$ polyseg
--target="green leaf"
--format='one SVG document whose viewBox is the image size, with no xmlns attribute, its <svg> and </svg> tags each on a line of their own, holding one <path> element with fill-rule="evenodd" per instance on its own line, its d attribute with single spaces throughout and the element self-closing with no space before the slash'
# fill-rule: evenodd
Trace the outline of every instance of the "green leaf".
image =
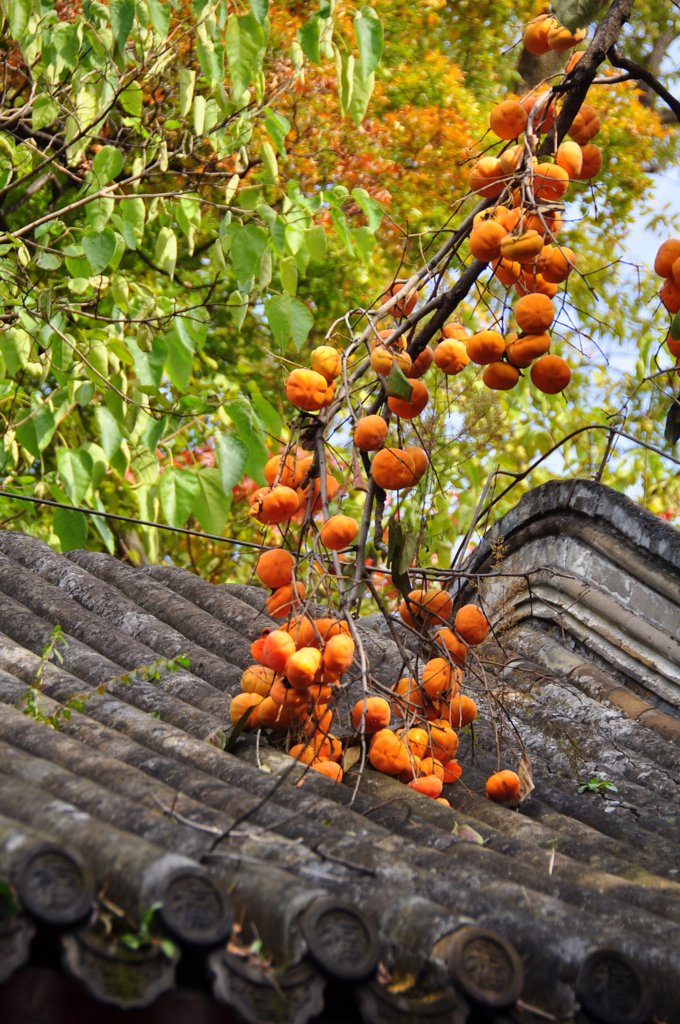
<svg viewBox="0 0 680 1024">
<path fill-rule="evenodd" d="M 672 339 L 676 340 L 680 340 L 680 313 L 677 313 L 673 318 L 671 324 L 670 331 L 670 335 Z"/>
<path fill-rule="evenodd" d="M 11 34 L 14 40 L 20 43 L 24 40 L 26 28 L 28 23 L 33 6 L 32 0 L 7 0 L 3 5 L 6 11 L 9 22 Z"/>
<path fill-rule="evenodd" d="M 7 373 L 10 377 L 14 377 L 29 361 L 32 344 L 31 336 L 21 328 L 9 328 L 0 333 L 0 355 L 4 361 Z"/>
<path fill-rule="evenodd" d="M 140 246 L 143 240 L 146 211 L 144 200 L 140 197 L 133 196 L 122 200 L 119 204 L 119 209 L 122 218 L 121 229 L 123 237 L 128 248 L 134 250 Z"/>
<path fill-rule="evenodd" d="M 555 16 L 561 24 L 571 31 L 580 27 L 584 27 L 597 18 L 598 15 L 605 5 L 606 0 L 554 0 L 552 7 Z"/>
<path fill-rule="evenodd" d="M 296 299 L 291 299 L 290 303 L 291 315 L 291 332 L 294 344 L 299 349 L 306 341 L 314 322 L 314 318 L 312 314 L 300 300 Z"/>
<path fill-rule="evenodd" d="M 301 26 L 298 32 L 298 40 L 303 52 L 312 63 L 319 64 L 321 57 L 320 55 L 321 19 L 316 15 Z"/>
<path fill-rule="evenodd" d="M 109 9 L 111 26 L 116 44 L 122 53 L 134 22 L 135 10 L 135 0 L 110 0 Z"/>
<path fill-rule="evenodd" d="M 215 444 L 218 470 L 220 474 L 221 484 L 224 494 L 230 500 L 233 487 L 241 480 L 248 460 L 249 452 L 247 445 L 230 433 L 220 432 L 215 435 Z"/>
<path fill-rule="evenodd" d="M 266 40 L 263 27 L 253 14 L 238 16 L 232 13 L 227 19 L 226 50 L 234 95 L 240 95 L 247 89 L 254 77 L 261 69 Z"/>
<path fill-rule="evenodd" d="M 278 181 L 279 175 L 278 165 L 274 149 L 269 142 L 265 140 L 262 144 L 261 149 L 261 153 L 263 169 L 266 178 L 274 182 Z"/>
<path fill-rule="evenodd" d="M 17 440 L 24 447 L 36 458 L 48 447 L 55 433 L 57 424 L 53 413 L 49 406 L 43 403 L 36 407 L 29 420 L 17 428 Z"/>
<path fill-rule="evenodd" d="M 410 401 L 413 390 L 413 386 L 409 381 L 399 366 L 395 362 L 386 380 L 386 391 L 388 396 L 394 397 Z"/>
<path fill-rule="evenodd" d="M 196 75 L 195 70 L 187 68 L 181 68 L 178 75 L 179 85 L 179 112 L 182 117 L 187 116 L 191 109 L 193 99 Z"/>
<path fill-rule="evenodd" d="M 83 513 L 60 509 L 56 509 L 53 514 L 52 523 L 60 543 L 60 547 L 62 552 L 83 548 L 87 543 L 88 527 L 87 518 Z"/>
<path fill-rule="evenodd" d="M 109 145 L 104 145 L 96 154 L 93 161 L 92 171 L 99 187 L 103 186 L 115 179 L 120 173 L 123 167 L 123 154 L 116 147 Z"/>
<path fill-rule="evenodd" d="M 169 525 L 180 527 L 184 526 L 192 512 L 199 490 L 197 475 L 187 471 L 169 467 L 160 477 L 159 493 L 162 511 Z"/>
<path fill-rule="evenodd" d="M 143 88 L 139 82 L 133 80 L 119 95 L 119 101 L 124 110 L 130 115 L 134 117 L 140 117 L 142 111 L 143 99 Z"/>
<path fill-rule="evenodd" d="M 47 94 L 38 95 L 33 103 L 31 114 L 33 131 L 37 131 L 46 128 L 54 122 L 59 114 L 59 105 Z"/>
<path fill-rule="evenodd" d="M 338 93 L 340 103 L 343 114 L 347 113 L 351 104 L 353 89 L 353 81 L 355 61 L 353 53 L 342 52 L 338 49 L 336 53 L 336 74 Z"/>
<path fill-rule="evenodd" d="M 255 706 L 250 704 L 235 724 L 229 735 L 224 748 L 225 752 L 232 753 L 234 749 L 236 742 L 243 731 Z"/>
<path fill-rule="evenodd" d="M 81 449 L 70 449 L 61 447 L 56 450 L 56 460 L 58 472 L 70 499 L 73 504 L 80 504 L 89 489 L 92 482 L 94 463 L 91 455 Z"/>
<path fill-rule="evenodd" d="M 162 227 L 159 232 L 156 240 L 154 261 L 159 268 L 167 272 L 171 279 L 174 277 L 174 273 L 177 257 L 177 239 L 173 230 L 169 227 Z"/>
<path fill-rule="evenodd" d="M 269 457 L 269 453 L 264 442 L 264 433 L 262 427 L 251 403 L 247 398 L 241 396 L 223 405 L 223 410 L 233 422 L 239 439 L 248 449 L 248 459 L 242 471 L 260 483 L 264 483 L 263 468 Z"/>
<path fill-rule="evenodd" d="M 373 233 L 379 228 L 382 222 L 383 212 L 379 203 L 371 197 L 367 191 L 363 188 L 353 188 L 351 194 L 367 218 L 369 228 Z"/>
<path fill-rule="evenodd" d="M 221 473 L 219 469 L 209 468 L 203 468 L 196 472 L 199 487 L 198 494 L 192 510 L 194 515 L 206 532 L 220 535 L 226 522 L 231 499 L 231 490 L 227 495 L 222 484 Z"/>
<path fill-rule="evenodd" d="M 89 203 L 86 208 L 86 217 L 88 225 L 96 231 L 102 231 L 110 219 L 115 207 L 115 202 L 113 198 L 109 196 L 104 196 Z"/>
<path fill-rule="evenodd" d="M 126 344 L 133 357 L 137 382 L 141 387 L 155 391 L 160 387 L 165 363 L 168 353 L 168 347 L 162 335 L 156 335 L 150 352 L 143 352 L 132 339 L 127 339 Z"/>
<path fill-rule="evenodd" d="M 358 63 L 361 79 L 367 80 L 375 70 L 379 63 L 382 55 L 384 42 L 383 35 L 383 26 L 374 8 L 365 5 L 355 16 L 354 29 L 357 40 L 359 54 Z"/>
<path fill-rule="evenodd" d="M 98 406 L 95 411 L 95 417 L 102 447 L 109 461 L 119 452 L 121 443 L 123 439 L 123 434 L 119 424 L 112 412 L 105 406 Z"/>
<path fill-rule="evenodd" d="M 282 286 L 285 292 L 291 296 L 295 296 L 297 289 L 298 278 L 297 263 L 295 257 L 286 257 L 280 261 L 279 270 Z"/>
<path fill-rule="evenodd" d="M 372 74 L 365 79 L 359 73 L 358 65 L 355 65 L 353 77 L 353 84 L 352 97 L 349 109 L 350 116 L 356 125 L 360 124 L 364 117 L 374 88 L 374 75 Z"/>
<path fill-rule="evenodd" d="M 321 262 L 325 260 L 327 252 L 327 237 L 326 232 L 322 225 L 314 225 L 305 231 L 305 244 L 311 259 L 316 262 Z"/>
<path fill-rule="evenodd" d="M 665 425 L 665 430 L 664 434 L 665 438 L 671 446 L 674 446 L 680 438 L 680 402 L 674 399 L 668 410 Z"/>
<path fill-rule="evenodd" d="M 214 43 L 207 33 L 206 26 L 202 24 L 197 27 L 196 49 L 202 72 L 211 87 L 221 80 L 223 72 L 221 53 L 217 51 Z"/>
<path fill-rule="evenodd" d="M 268 16 L 269 4 L 269 0 L 249 0 L 251 10 L 258 22 L 263 23 Z"/>
<path fill-rule="evenodd" d="M 102 231 L 91 231 L 84 234 L 81 240 L 82 247 L 93 275 L 99 275 L 108 266 L 116 251 L 116 237 L 114 231 L 110 228 L 106 228 Z"/>
<path fill-rule="evenodd" d="M 237 229 L 233 235 L 230 253 L 232 263 L 237 275 L 239 287 L 247 292 L 249 283 L 255 275 L 259 272 L 260 262 L 268 241 L 267 233 L 261 228 L 255 225 L 249 224 L 243 227 L 235 225 Z"/>
<path fill-rule="evenodd" d="M 285 139 L 291 128 L 291 122 L 284 116 L 270 109 L 268 109 L 264 121 L 264 126 L 279 152 L 285 156 Z"/>
<path fill-rule="evenodd" d="M 370 262 L 377 244 L 377 240 L 375 235 L 366 225 L 355 229 L 351 229 L 351 235 L 352 241 L 362 260 L 366 263 Z"/>
<path fill-rule="evenodd" d="M 411 588 L 409 574 L 409 569 L 418 545 L 418 535 L 414 533 L 407 533 L 396 519 L 392 518 L 388 524 L 388 550 L 387 561 L 390 568 L 392 581 L 403 596 L 407 596 Z"/>
<path fill-rule="evenodd" d="M 194 345 L 192 339 L 183 331 L 179 330 L 179 324 L 176 322 L 172 330 L 166 334 L 167 354 L 165 366 L 173 386 L 180 391 L 184 391 L 191 377 L 193 366 Z"/>
<path fill-rule="evenodd" d="M 161 38 L 165 38 L 168 31 L 172 9 L 171 5 L 165 0 L 147 0 L 151 16 L 151 20 L 153 27 Z"/>
<path fill-rule="evenodd" d="M 353 256 L 354 252 L 352 238 L 347 219 L 343 211 L 336 207 L 331 210 L 331 218 L 340 238 L 345 246 L 349 254 Z"/>
</svg>

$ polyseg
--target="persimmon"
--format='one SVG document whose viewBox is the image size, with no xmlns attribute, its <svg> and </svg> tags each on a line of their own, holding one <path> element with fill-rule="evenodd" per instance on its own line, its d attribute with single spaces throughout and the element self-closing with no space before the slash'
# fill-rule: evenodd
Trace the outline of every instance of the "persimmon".
<svg viewBox="0 0 680 1024">
<path fill-rule="evenodd" d="M 314 682 L 321 668 L 322 656 L 318 648 L 306 647 L 295 650 L 286 660 L 283 672 L 292 687 L 298 690 L 305 689 Z"/>
<path fill-rule="evenodd" d="M 369 751 L 369 760 L 373 767 L 386 774 L 397 775 L 409 769 L 410 765 L 409 753 L 404 743 L 389 728 L 384 728 L 374 734 Z"/>
<path fill-rule="evenodd" d="M 522 265 L 518 262 L 502 258 L 493 262 L 493 272 L 500 282 L 507 287 L 511 286 L 520 279 L 522 271 Z"/>
<path fill-rule="evenodd" d="M 309 764 L 316 759 L 316 753 L 310 742 L 294 744 L 288 751 L 290 756 L 306 764 Z"/>
<path fill-rule="evenodd" d="M 518 144 L 509 148 L 499 155 L 499 162 L 504 175 L 509 176 L 518 170 L 522 162 L 525 150 L 524 144 Z M 502 220 L 503 226 L 507 226 Z"/>
<path fill-rule="evenodd" d="M 556 115 L 556 107 L 554 101 L 539 92 L 533 91 L 521 100 L 523 106 L 529 115 L 534 133 L 539 134 L 544 134 L 550 131 L 553 127 Z"/>
<path fill-rule="evenodd" d="M 429 464 L 429 460 L 426 452 L 421 447 L 415 446 L 409 446 L 403 450 L 408 455 L 410 455 L 414 463 L 414 471 L 418 481 L 427 471 Z"/>
<path fill-rule="evenodd" d="M 576 263 L 575 253 L 569 247 L 546 245 L 537 260 L 537 268 L 545 281 L 556 284 L 565 281 Z"/>
<path fill-rule="evenodd" d="M 378 374 L 382 376 L 387 376 L 392 370 L 396 363 L 405 374 L 409 372 L 411 365 L 411 359 L 407 352 L 403 351 L 395 351 L 385 346 L 378 346 L 372 352 L 370 358 L 370 364 L 372 369 Z"/>
<path fill-rule="evenodd" d="M 505 391 L 510 390 L 517 384 L 520 375 L 518 369 L 513 365 L 507 362 L 498 361 L 486 365 L 482 376 L 482 380 L 486 387 L 492 390 L 501 390 Z"/>
<path fill-rule="evenodd" d="M 362 727 L 367 734 L 375 733 L 389 725 L 391 714 L 391 709 L 388 701 L 381 697 L 375 696 L 371 696 L 356 701 L 351 712 L 351 720 L 354 728 L 360 731 Z"/>
<path fill-rule="evenodd" d="M 321 497 L 321 488 L 319 478 L 314 478 L 311 482 L 297 491 L 300 504 L 300 509 L 299 514 L 301 519 L 310 509 L 312 515 L 316 514 L 322 511 L 323 505 Z M 337 495 L 340 489 L 340 484 L 331 473 L 327 473 L 325 482 L 326 490 L 326 497 L 329 502 Z"/>
<path fill-rule="evenodd" d="M 545 241 L 540 233 L 531 229 L 518 234 L 507 234 L 501 243 L 501 254 L 503 258 L 524 264 L 532 261 L 542 250 Z"/>
<path fill-rule="evenodd" d="M 470 332 L 461 324 L 453 322 L 448 322 L 442 329 L 442 337 L 445 339 L 449 339 L 459 341 L 466 341 L 470 334 Z"/>
<path fill-rule="evenodd" d="M 311 736 L 316 733 L 325 734 L 329 733 L 331 728 L 334 716 L 333 710 L 326 705 L 320 704 L 316 704 L 303 723 L 303 731 L 307 736 Z"/>
<path fill-rule="evenodd" d="M 391 311 L 396 318 L 400 319 L 411 314 L 414 309 L 418 299 L 418 293 L 416 289 L 412 289 L 407 292 L 405 296 L 399 299 L 393 307 Z M 386 292 L 386 297 L 390 298 L 397 294 L 407 282 L 403 279 L 397 279 Z"/>
<path fill-rule="evenodd" d="M 443 783 L 448 785 L 460 778 L 462 774 L 462 768 L 458 761 L 454 758 L 447 760 L 443 765 Z M 450 806 L 447 801 L 447 806 Z"/>
<path fill-rule="evenodd" d="M 668 279 L 661 288 L 658 294 L 663 304 L 669 313 L 674 314 L 680 312 L 680 288 L 673 279 Z"/>
<path fill-rule="evenodd" d="M 244 715 L 248 708 L 255 708 L 263 701 L 264 697 L 260 694 L 252 692 L 244 692 L 233 697 L 229 709 L 230 721 L 232 725 L 236 725 Z M 254 710 L 249 716 L 246 728 L 253 728 L 252 721 Z"/>
<path fill-rule="evenodd" d="M 314 624 L 315 636 L 319 643 L 323 644 L 328 640 L 335 636 L 342 635 L 349 636 L 349 625 L 343 620 L 339 620 L 335 618 L 325 617 L 320 617 L 313 620 Z M 317 644 L 309 644 L 314 647 Z"/>
<path fill-rule="evenodd" d="M 505 350 L 505 340 L 501 334 L 492 330 L 484 330 L 473 335 L 467 342 L 467 354 L 472 361 L 479 365 L 485 365 L 497 361 Z"/>
<path fill-rule="evenodd" d="M 514 307 L 515 320 L 522 332 L 529 333 L 541 333 L 549 328 L 553 321 L 555 314 L 554 306 L 548 297 L 538 294 L 532 294 L 519 298 Z"/>
<path fill-rule="evenodd" d="M 276 702 L 271 696 L 266 696 L 250 715 L 249 722 L 253 728 L 278 729 L 286 729 L 291 725 L 294 716 L 291 707 Z"/>
<path fill-rule="evenodd" d="M 554 298 L 558 291 L 557 284 L 546 281 L 541 274 L 530 268 L 531 269 L 523 269 L 520 279 L 515 284 L 515 290 L 521 296 L 536 294 L 544 295 L 551 299 Z"/>
<path fill-rule="evenodd" d="M 326 402 L 328 387 L 328 382 L 324 376 L 313 369 L 296 368 L 288 376 L 285 383 L 285 390 L 287 399 L 298 408 L 307 411 L 314 411 L 323 408 Z"/>
<path fill-rule="evenodd" d="M 426 756 L 421 759 L 420 768 L 421 775 L 433 775 L 443 782 L 444 780 L 444 769 L 442 761 L 431 756 Z M 430 738 L 428 733 L 428 747 L 430 742 Z"/>
<path fill-rule="evenodd" d="M 470 360 L 467 352 L 467 348 L 465 342 L 446 338 L 436 346 L 434 353 L 434 361 L 436 366 L 448 375 L 455 375 L 461 372 Z"/>
<path fill-rule="evenodd" d="M 505 769 L 491 775 L 487 780 L 485 786 L 487 798 L 498 803 L 503 803 L 514 802 L 519 798 L 520 792 L 520 781 L 518 776 L 513 770 Z"/>
<path fill-rule="evenodd" d="M 537 389 L 545 394 L 556 394 L 564 390 L 571 380 L 571 371 L 565 360 L 559 356 L 552 354 L 548 354 L 541 357 L 533 363 L 530 372 L 532 382 Z"/>
<path fill-rule="evenodd" d="M 412 379 L 422 377 L 429 369 L 433 362 L 433 349 L 427 344 L 412 363 L 409 375 Z"/>
<path fill-rule="evenodd" d="M 322 345 L 313 349 L 310 355 L 310 364 L 312 369 L 323 376 L 326 380 L 329 383 L 341 374 L 342 364 L 341 354 L 335 349 L 327 345 Z"/>
<path fill-rule="evenodd" d="M 473 604 L 467 604 L 460 607 L 454 618 L 454 628 L 463 640 L 470 645 L 478 645 L 486 639 L 490 628 L 488 620 L 481 609 Z"/>
<path fill-rule="evenodd" d="M 403 351 L 408 347 L 407 336 L 403 333 L 395 337 L 396 332 L 395 329 L 379 330 L 376 336 L 372 337 L 370 344 L 371 352 L 377 347 L 388 347 L 392 352 Z"/>
<path fill-rule="evenodd" d="M 250 506 L 249 515 L 265 525 L 275 525 L 289 520 L 298 509 L 300 504 L 297 492 L 292 488 L 282 485 L 277 485 L 270 489 L 262 489 L 254 494 Z"/>
<path fill-rule="evenodd" d="M 589 180 L 595 177 L 600 172 L 602 165 L 602 153 L 600 148 L 594 143 L 588 143 L 582 146 L 582 165 L 581 170 L 578 176 L 578 180 Z"/>
<path fill-rule="evenodd" d="M 418 682 L 413 676 L 406 676 L 401 678 L 391 687 L 396 699 L 395 713 L 402 718 L 409 716 L 412 712 L 424 710 L 423 694 Z"/>
<path fill-rule="evenodd" d="M 388 426 L 383 417 L 374 414 L 360 417 L 357 421 L 353 437 L 354 443 L 358 448 L 364 451 L 375 451 L 382 447 L 388 432 Z"/>
<path fill-rule="evenodd" d="M 670 278 L 672 274 L 672 267 L 675 262 L 680 256 L 680 239 L 673 238 L 662 243 L 657 252 L 654 262 L 654 271 L 659 277 Z"/>
<path fill-rule="evenodd" d="M 275 669 L 259 664 L 255 664 L 246 668 L 242 674 L 241 679 L 241 688 L 244 693 L 256 693 L 264 697 L 269 695 L 273 683 L 276 677 Z"/>
<path fill-rule="evenodd" d="M 673 338 L 671 333 L 669 332 L 666 338 L 666 344 L 670 354 L 677 359 L 680 358 L 680 338 Z"/>
<path fill-rule="evenodd" d="M 451 723 L 454 729 L 462 729 L 467 725 L 474 721 L 477 716 L 477 707 L 475 701 L 464 693 L 452 693 L 451 697 L 447 700 L 440 700 L 439 705 L 440 717 Z"/>
<path fill-rule="evenodd" d="M 567 132 L 574 141 L 583 146 L 591 141 L 599 132 L 601 125 L 599 117 L 596 110 L 591 106 L 587 104 L 583 104 L 573 120 L 572 124 Z"/>
<path fill-rule="evenodd" d="M 446 692 L 456 692 L 460 686 L 461 674 L 459 669 L 444 658 L 437 657 L 429 660 L 423 669 L 422 682 L 422 689 L 433 701 Z"/>
<path fill-rule="evenodd" d="M 475 258 L 485 262 L 500 258 L 500 245 L 507 232 L 504 226 L 495 220 L 484 220 L 474 227 L 469 238 L 470 251 Z"/>
<path fill-rule="evenodd" d="M 285 707 L 291 711 L 297 713 L 306 712 L 308 697 L 305 691 L 297 690 L 290 686 L 282 676 L 277 676 L 272 684 L 271 689 L 268 695 L 277 704 Z"/>
<path fill-rule="evenodd" d="M 500 103 L 491 110 L 489 117 L 489 125 L 491 129 L 501 140 L 515 140 L 525 129 L 528 118 L 526 111 L 518 100 L 508 99 Z"/>
<path fill-rule="evenodd" d="M 558 23 L 549 28 L 547 36 L 547 41 L 550 49 L 557 52 L 563 52 L 575 46 L 584 39 L 586 34 L 584 29 L 577 29 L 573 32 Z"/>
<path fill-rule="evenodd" d="M 494 157 L 483 157 L 473 167 L 470 172 L 469 181 L 470 190 L 486 197 L 496 197 L 503 191 L 504 185 L 502 168 L 498 159 Z"/>
<path fill-rule="evenodd" d="M 277 588 L 270 596 L 265 603 L 266 608 L 269 614 L 274 618 L 286 618 L 293 609 L 299 605 L 306 593 L 306 587 L 304 583 L 296 580 L 295 584 L 290 584 Z"/>
<path fill-rule="evenodd" d="M 565 65 L 564 72 L 565 76 L 571 72 L 584 55 L 585 51 L 583 49 L 582 51 L 578 51 L 571 54 Z"/>
<path fill-rule="evenodd" d="M 342 781 L 343 773 L 341 766 L 336 762 L 328 760 L 313 760 L 310 764 L 310 768 L 331 779 L 333 782 L 338 783 Z"/>
<path fill-rule="evenodd" d="M 448 620 L 452 612 L 453 604 L 451 596 L 445 591 L 438 587 L 434 587 L 429 590 L 417 589 L 412 590 L 400 603 L 398 611 L 403 622 L 409 626 L 426 626 L 434 622 L 442 622 Z"/>
<path fill-rule="evenodd" d="M 570 178 L 568 172 L 562 167 L 557 164 L 545 162 L 539 164 L 534 171 L 533 188 L 535 199 L 540 202 L 552 202 L 561 199 L 566 193 Z"/>
<path fill-rule="evenodd" d="M 456 664 L 462 667 L 468 652 L 468 646 L 460 640 L 449 627 L 439 628 L 435 633 L 435 641 L 447 650 Z"/>
<path fill-rule="evenodd" d="M 327 640 L 323 649 L 323 662 L 324 678 L 338 679 L 352 665 L 355 649 L 355 644 L 351 637 L 339 633 Z"/>
<path fill-rule="evenodd" d="M 413 727 L 398 734 L 412 755 L 420 760 L 425 757 L 430 744 L 430 738 L 427 730 L 420 727 Z"/>
<path fill-rule="evenodd" d="M 313 463 L 313 456 L 296 453 L 289 453 L 284 457 L 277 455 L 269 459 L 265 465 L 263 473 L 268 484 L 272 487 L 278 479 L 279 484 L 295 489 L 300 486 Z"/>
<path fill-rule="evenodd" d="M 550 49 L 548 41 L 548 33 L 559 24 L 558 20 L 549 14 L 545 14 L 531 20 L 526 24 L 523 30 L 523 40 L 526 50 L 530 53 L 537 55 L 548 53 Z"/>
<path fill-rule="evenodd" d="M 536 230 L 543 239 L 556 236 L 562 227 L 562 215 L 560 211 L 556 209 L 541 209 L 543 210 L 528 213 L 524 220 L 525 230 Z"/>
<path fill-rule="evenodd" d="M 392 396 L 388 396 L 388 406 L 393 413 L 403 419 L 412 419 L 421 414 L 428 402 L 429 398 L 429 391 L 426 384 L 422 380 L 416 379 L 408 379 L 412 389 L 410 399 L 405 399 Z"/>
<path fill-rule="evenodd" d="M 443 762 L 455 757 L 459 744 L 458 736 L 449 722 L 445 719 L 436 719 L 430 723 L 430 735 L 432 754 L 433 757 Z"/>
<path fill-rule="evenodd" d="M 434 799 L 440 796 L 443 786 L 442 780 L 435 775 L 423 775 L 407 784 L 409 788 L 421 794 Z"/>
<path fill-rule="evenodd" d="M 320 538 L 325 547 L 331 550 L 339 551 L 351 544 L 359 533 L 359 524 L 353 517 L 338 514 L 329 518 L 322 526 L 320 532 Z"/>
<path fill-rule="evenodd" d="M 412 456 L 408 455 L 404 450 L 396 448 L 382 448 L 374 457 L 371 466 L 371 474 L 376 484 L 384 490 L 396 490 L 413 486 L 416 481 L 415 466 Z"/>
<path fill-rule="evenodd" d="M 283 673 L 287 660 L 296 651 L 295 642 L 289 634 L 282 630 L 275 629 L 269 632 L 265 639 L 262 652 L 261 663 L 279 673 Z"/>
<path fill-rule="evenodd" d="M 578 179 L 581 173 L 583 165 L 583 150 L 576 142 L 569 140 L 564 140 L 558 147 L 555 157 L 556 164 L 560 167 L 568 174 L 569 178 Z"/>
<path fill-rule="evenodd" d="M 271 589 L 275 589 L 291 582 L 295 563 L 295 559 L 291 552 L 283 548 L 278 547 L 267 550 L 261 554 L 256 565 L 255 573 L 262 583 Z"/>
<path fill-rule="evenodd" d="M 506 351 L 506 357 L 512 365 L 521 369 L 529 367 L 533 361 L 549 351 L 551 340 L 549 332 L 542 332 L 538 334 L 523 334 L 514 341 L 508 344 Z"/>
</svg>

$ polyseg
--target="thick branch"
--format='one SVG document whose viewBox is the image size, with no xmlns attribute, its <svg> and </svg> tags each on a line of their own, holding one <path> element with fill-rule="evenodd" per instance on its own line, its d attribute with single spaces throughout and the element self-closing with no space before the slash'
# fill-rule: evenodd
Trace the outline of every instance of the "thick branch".
<svg viewBox="0 0 680 1024">
<path fill-rule="evenodd" d="M 554 87 L 555 91 L 563 91 L 567 94 L 553 131 L 547 137 L 541 152 L 553 151 L 555 145 L 562 141 L 585 100 L 587 92 L 595 77 L 599 66 L 605 61 L 608 53 L 617 41 L 624 25 L 629 19 L 635 0 L 613 0 L 609 10 L 596 29 L 592 42 L 580 60 L 562 84 Z"/>
<path fill-rule="evenodd" d="M 607 53 L 612 66 L 628 71 L 636 80 L 642 82 L 655 92 L 667 105 L 675 116 L 676 120 L 680 121 L 680 101 L 673 96 L 656 78 L 652 73 L 637 63 L 621 55 L 613 45 Z"/>
<path fill-rule="evenodd" d="M 452 313 L 466 296 L 483 270 L 487 268 L 488 264 L 475 259 L 465 270 L 454 286 L 440 296 L 439 306 L 434 314 L 416 335 L 409 346 L 408 352 L 413 360 L 423 351 L 428 343 L 443 327 Z"/>
</svg>

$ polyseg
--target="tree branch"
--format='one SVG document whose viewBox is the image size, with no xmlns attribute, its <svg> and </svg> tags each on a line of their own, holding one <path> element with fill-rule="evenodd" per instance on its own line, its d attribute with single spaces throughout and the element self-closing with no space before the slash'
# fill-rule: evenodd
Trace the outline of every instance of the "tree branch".
<svg viewBox="0 0 680 1024">
<path fill-rule="evenodd" d="M 673 96 L 658 80 L 652 73 L 634 61 L 618 53 L 614 44 L 607 53 L 612 66 L 628 71 L 636 80 L 642 82 L 655 92 L 667 105 L 675 116 L 676 120 L 680 122 L 680 101 Z"/>
</svg>

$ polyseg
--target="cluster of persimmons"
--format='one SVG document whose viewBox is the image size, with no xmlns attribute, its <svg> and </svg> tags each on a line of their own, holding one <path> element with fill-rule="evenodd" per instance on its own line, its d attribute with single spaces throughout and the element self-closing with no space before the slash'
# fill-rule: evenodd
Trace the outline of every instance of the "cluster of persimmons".
<svg viewBox="0 0 680 1024">
<path fill-rule="evenodd" d="M 328 513 L 342 486 L 318 455 L 290 443 L 281 454 L 272 456 L 265 468 L 266 485 L 251 496 L 250 516 L 262 525 L 279 527 L 288 545 L 264 550 L 257 563 L 255 574 L 271 592 L 265 608 L 279 624 L 251 644 L 254 663 L 243 672 L 242 691 L 231 703 L 231 722 L 287 736 L 289 754 L 339 783 L 347 749 L 360 741 L 373 768 L 396 778 L 421 793 L 446 803 L 441 788 L 462 776 L 457 754 L 460 731 L 476 720 L 477 703 L 461 690 L 472 647 L 485 641 L 490 623 L 476 603 L 456 607 L 448 591 L 433 585 L 410 591 L 397 608 L 404 627 L 415 632 L 426 655 L 401 670 L 406 673 L 389 687 L 376 685 L 364 658 L 357 659 L 359 636 L 350 618 L 313 613 L 301 575 L 303 546 L 313 549 L 312 567 L 344 559 L 364 543 L 366 535 L 352 516 Z M 508 390 L 528 371 L 533 386 L 547 394 L 560 393 L 572 375 L 564 358 L 550 351 L 557 292 L 576 265 L 576 254 L 558 242 L 564 200 L 571 181 L 592 179 L 601 168 L 601 152 L 593 142 L 601 124 L 594 109 L 584 104 L 569 130 L 569 137 L 551 150 L 545 140 L 556 118 L 554 93 L 538 88 L 522 99 L 506 99 L 490 112 L 490 131 L 502 142 L 498 155 L 484 155 L 470 170 L 470 192 L 485 201 L 472 221 L 468 245 L 473 258 L 486 262 L 503 287 L 515 290 L 512 330 L 502 330 L 502 315 L 477 331 L 453 322 L 445 325 L 437 344 L 411 357 L 406 339 L 420 295 L 397 280 L 386 293 L 393 325 L 385 330 L 374 316 L 365 361 L 328 343 L 313 349 L 309 366 L 292 369 L 285 382 L 286 399 L 301 413 L 332 415 L 351 395 L 354 482 L 362 464 L 369 476 L 367 496 L 414 487 L 428 471 L 429 455 L 419 446 L 404 444 L 402 422 L 420 418 L 432 398 L 423 377 L 433 368 L 449 376 L 471 364 L 483 367 L 482 381 L 491 389 Z M 532 54 L 572 49 L 584 34 L 567 30 L 549 15 L 527 24 L 523 43 Z M 657 271 L 667 279 L 661 296 L 669 309 L 680 302 L 680 241 L 671 240 L 663 246 Z M 517 774 L 504 769 L 487 780 L 487 796 L 501 802 L 515 802 L 521 795 Z M 344 727 L 337 725 L 337 698 L 347 679 L 363 678 L 364 694 L 353 706 Z M 373 410 L 357 412 L 357 396 L 363 387 L 374 400 Z M 292 545 L 290 524 L 302 522 L 304 534 Z M 392 419 L 398 424 L 399 446 L 389 440 Z M 568 74 L 582 54 L 573 54 L 564 71 Z M 325 447 L 331 468 L 337 465 Z"/>
</svg>

